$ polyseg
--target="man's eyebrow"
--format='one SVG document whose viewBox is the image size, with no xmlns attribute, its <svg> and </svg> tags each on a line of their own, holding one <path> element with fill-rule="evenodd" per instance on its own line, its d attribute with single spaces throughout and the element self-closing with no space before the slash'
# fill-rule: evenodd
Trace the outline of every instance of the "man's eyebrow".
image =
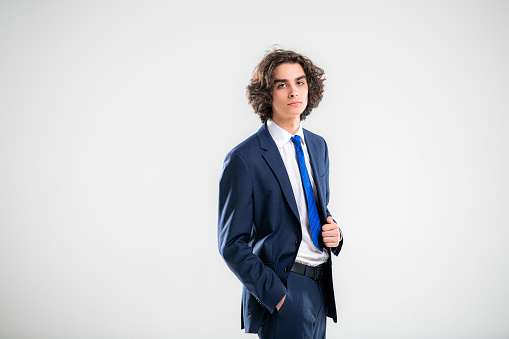
<svg viewBox="0 0 509 339">
<path fill-rule="evenodd" d="M 274 85 L 276 83 L 283 82 L 287 82 L 290 80 L 284 79 L 275 79 L 274 81 Z M 295 79 L 296 81 L 306 78 L 306 76 L 304 75 L 301 76 Z"/>
<path fill-rule="evenodd" d="M 288 80 L 286 79 L 275 79 L 274 81 L 274 85 L 275 83 L 284 82 L 288 82 Z"/>
</svg>

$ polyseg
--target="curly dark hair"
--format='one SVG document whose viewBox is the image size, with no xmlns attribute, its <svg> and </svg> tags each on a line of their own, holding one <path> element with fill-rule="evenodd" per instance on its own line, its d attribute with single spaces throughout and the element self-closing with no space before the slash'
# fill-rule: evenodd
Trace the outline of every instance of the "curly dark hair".
<svg viewBox="0 0 509 339">
<path fill-rule="evenodd" d="M 281 49 L 276 49 L 268 52 L 254 70 L 250 83 L 247 87 L 246 94 L 249 102 L 263 123 L 272 118 L 273 114 L 272 109 L 272 93 L 274 88 L 273 77 L 274 69 L 278 66 L 285 63 L 296 63 L 300 64 L 305 73 L 308 84 L 308 102 L 306 107 L 300 116 L 300 120 L 303 120 L 311 113 L 312 109 L 316 108 L 322 100 L 324 88 L 324 70 L 314 65 L 311 60 L 304 56 L 293 51 Z"/>
</svg>

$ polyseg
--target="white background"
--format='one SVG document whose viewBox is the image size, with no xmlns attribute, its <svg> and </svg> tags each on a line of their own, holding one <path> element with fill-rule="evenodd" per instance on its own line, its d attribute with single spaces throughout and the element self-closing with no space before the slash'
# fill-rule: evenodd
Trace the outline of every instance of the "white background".
<svg viewBox="0 0 509 339">
<path fill-rule="evenodd" d="M 330 149 L 331 200 L 329 208 L 344 231 L 345 244 L 333 267 L 340 323 L 328 323 L 328 338 L 509 338 L 509 135 L 509 2 L 505 1 L 292 1 L 124 1 L 112 2 L 2 1 L 0 5 L 0 338 L 253 338 L 240 332 L 240 284 L 219 257 L 216 238 L 218 182 L 225 153 L 259 128 L 260 122 L 245 100 L 245 89 L 255 65 L 274 44 L 305 54 L 326 71 L 326 90 L 323 102 L 304 123 L 304 127 L 324 136 Z"/>
</svg>

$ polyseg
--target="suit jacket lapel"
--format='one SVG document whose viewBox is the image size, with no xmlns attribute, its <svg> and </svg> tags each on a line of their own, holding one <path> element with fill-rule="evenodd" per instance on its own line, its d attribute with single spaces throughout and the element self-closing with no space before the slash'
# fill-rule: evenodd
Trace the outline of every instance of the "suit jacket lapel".
<svg viewBox="0 0 509 339">
<path fill-rule="evenodd" d="M 322 223 L 325 222 L 326 218 L 324 197 L 323 193 L 325 188 L 321 186 L 321 182 L 320 177 L 325 171 L 322 164 L 318 158 L 319 154 L 323 153 L 313 135 L 304 129 L 304 134 L 306 146 L 308 150 L 308 154 L 310 159 L 310 163 L 313 171 L 314 180 L 316 187 L 317 191 L 316 198 L 321 218 L 322 216 Z"/>
<path fill-rule="evenodd" d="M 264 123 L 258 132 L 258 135 L 260 143 L 260 147 L 265 150 L 263 157 L 273 172 L 277 179 L 288 203 L 296 218 L 300 221 L 297 206 L 291 185 L 286 169 L 278 149 L 267 128 L 266 123 Z"/>
</svg>

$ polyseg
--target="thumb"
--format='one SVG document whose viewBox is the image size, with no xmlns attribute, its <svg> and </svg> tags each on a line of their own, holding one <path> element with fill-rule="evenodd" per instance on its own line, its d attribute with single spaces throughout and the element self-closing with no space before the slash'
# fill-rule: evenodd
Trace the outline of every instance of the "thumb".
<svg viewBox="0 0 509 339">
<path fill-rule="evenodd" d="M 327 223 L 331 224 L 332 222 L 333 224 L 333 218 L 330 216 L 328 216 L 327 219 Z"/>
</svg>

